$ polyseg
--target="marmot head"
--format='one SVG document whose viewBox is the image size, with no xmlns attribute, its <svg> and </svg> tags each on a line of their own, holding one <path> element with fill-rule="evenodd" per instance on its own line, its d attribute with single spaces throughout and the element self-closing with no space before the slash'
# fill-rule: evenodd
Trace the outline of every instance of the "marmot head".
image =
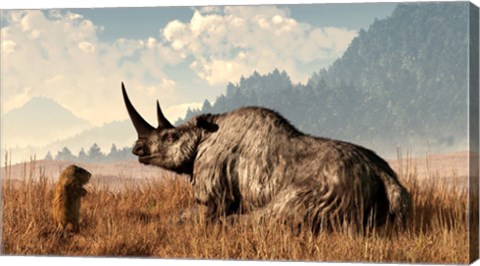
<svg viewBox="0 0 480 266">
<path fill-rule="evenodd" d="M 66 186 L 73 185 L 77 185 L 81 186 L 89 182 L 89 181 L 91 177 L 91 173 L 86 170 L 85 169 L 75 165 L 70 165 L 62 172 L 61 177 L 61 182 Z"/>
</svg>

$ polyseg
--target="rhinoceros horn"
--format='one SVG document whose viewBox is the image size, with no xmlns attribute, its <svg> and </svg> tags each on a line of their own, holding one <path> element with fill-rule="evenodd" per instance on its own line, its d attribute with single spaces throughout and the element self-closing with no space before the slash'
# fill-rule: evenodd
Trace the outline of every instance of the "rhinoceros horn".
<svg viewBox="0 0 480 266">
<path fill-rule="evenodd" d="M 136 130 L 139 137 L 148 135 L 155 129 L 149 123 L 145 121 L 139 113 L 135 109 L 130 101 L 128 96 L 124 85 L 122 81 L 122 90 L 124 101 L 131 120 Z"/>
<path fill-rule="evenodd" d="M 157 109 L 158 127 L 159 129 L 163 129 L 174 128 L 174 126 L 165 118 L 159 104 L 159 102 L 157 99 Z"/>
</svg>

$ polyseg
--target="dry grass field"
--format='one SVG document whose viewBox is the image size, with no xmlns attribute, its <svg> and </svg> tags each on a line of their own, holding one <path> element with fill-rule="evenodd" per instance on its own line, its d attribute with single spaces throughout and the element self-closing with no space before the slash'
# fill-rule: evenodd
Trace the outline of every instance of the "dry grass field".
<svg viewBox="0 0 480 266">
<path fill-rule="evenodd" d="M 420 171 L 411 159 L 400 160 L 391 163 L 412 195 L 414 207 L 408 228 L 404 231 L 386 232 L 385 228 L 379 228 L 365 236 L 341 232 L 322 232 L 316 237 L 307 231 L 296 233 L 278 224 L 271 223 L 257 224 L 247 221 L 240 224 L 210 224 L 200 220 L 183 224 L 175 223 L 179 210 L 194 204 L 191 186 L 182 178 L 157 169 L 143 168 L 145 177 L 134 178 L 136 162 L 127 162 L 104 169 L 89 165 L 82 165 L 93 173 L 91 184 L 86 187 L 88 194 L 82 201 L 80 217 L 80 233 L 73 235 L 64 235 L 55 230 L 51 213 L 54 182 L 59 171 L 66 163 L 55 163 L 46 168 L 46 162 L 36 161 L 14 166 L 2 167 L 3 181 L 2 187 L 3 221 L 1 253 L 12 255 L 32 255 L 142 257 L 271 260 L 376 262 L 455 263 L 469 263 L 469 249 L 467 203 L 468 196 L 465 176 L 457 170 L 449 170 L 442 173 L 435 171 Z M 116 179 L 107 175 L 108 171 L 115 172 Z M 451 182 L 441 182 L 447 178 Z M 111 181 L 102 183 L 105 178 Z"/>
</svg>

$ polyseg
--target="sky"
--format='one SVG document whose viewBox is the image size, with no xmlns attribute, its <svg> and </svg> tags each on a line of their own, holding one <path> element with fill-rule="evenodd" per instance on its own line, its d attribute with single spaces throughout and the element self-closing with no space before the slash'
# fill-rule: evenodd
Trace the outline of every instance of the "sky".
<svg viewBox="0 0 480 266">
<path fill-rule="evenodd" d="M 1 58 L 0 76 L 1 88 L 1 115 L 21 106 L 31 98 L 38 96 L 48 97 L 68 108 L 76 115 L 98 126 L 112 120 L 128 119 L 120 93 L 120 82 L 125 81 L 131 98 L 137 108 L 150 121 L 155 121 L 155 100 L 159 99 L 168 118 L 181 116 L 188 106 L 198 107 L 206 97 L 212 102 L 217 95 L 224 92 L 227 81 L 237 82 L 241 75 L 249 76 L 254 69 L 264 74 L 276 67 L 288 71 L 294 81 L 303 81 L 313 72 L 327 66 L 343 53 L 360 28 L 366 29 L 376 18 L 380 19 L 389 16 L 396 3 L 285 5 L 222 9 L 216 13 L 200 8 L 181 7 L 175 8 L 125 8 L 129 6 L 150 6 L 164 3 L 160 1 L 130 0 L 104 1 L 100 0 L 57 0 L 24 0 L 20 1 L 0 1 L 0 8 L 25 8 L 29 9 L 48 6 L 74 7 L 119 5 L 123 8 L 91 8 L 35 11 L 1 11 Z M 53 261 L 51 257 L 16 257 L 0 257 L 7 265 L 21 262 L 39 265 L 62 265 L 66 262 L 78 265 L 93 264 L 104 264 L 105 260 L 99 262 L 98 258 L 72 258 Z M 153 260 L 131 259 L 113 262 L 122 265 L 159 263 Z M 201 265 L 227 265 L 220 261 L 195 261 Z M 175 260 L 162 260 L 163 265 L 180 265 L 185 262 Z M 213 1 L 197 0 L 189 3 L 208 4 Z M 253 1 L 231 0 L 232 5 Z M 176 0 L 174 4 L 183 5 L 187 1 Z M 278 1 L 269 2 L 300 2 L 301 1 Z M 274 33 L 283 30 L 279 36 Z"/>
<path fill-rule="evenodd" d="M 390 15 L 396 3 L 340 4 L 229 6 L 102 8 L 83 8 L 28 10 L 2 10 L 1 40 L 2 114 L 20 107 L 33 97 L 40 96 L 51 98 L 78 116 L 96 126 L 116 120 L 128 119 L 120 92 L 120 81 L 124 82 L 135 106 L 148 121 L 155 121 L 155 100 L 159 100 L 166 115 L 173 121 L 184 115 L 187 108 L 199 108 L 205 99 L 212 101 L 224 91 L 228 82 L 237 83 L 242 75 L 249 76 L 255 71 L 265 75 L 276 68 L 287 71 L 293 82 L 305 82 L 312 73 L 328 66 L 343 53 L 361 28 L 366 29 L 376 18 L 381 19 Z"/>
</svg>

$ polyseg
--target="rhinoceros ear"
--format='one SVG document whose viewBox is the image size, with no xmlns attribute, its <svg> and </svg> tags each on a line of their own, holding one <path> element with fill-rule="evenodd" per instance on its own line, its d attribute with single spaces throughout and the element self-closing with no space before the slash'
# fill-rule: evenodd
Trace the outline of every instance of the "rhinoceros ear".
<svg viewBox="0 0 480 266">
<path fill-rule="evenodd" d="M 213 116 L 210 114 L 204 114 L 206 115 L 201 115 L 195 118 L 196 122 L 196 126 L 203 129 L 207 130 L 209 132 L 216 132 L 219 128 L 219 126 L 213 122 Z"/>
<path fill-rule="evenodd" d="M 128 113 L 135 128 L 139 137 L 141 136 L 145 136 L 149 134 L 155 129 L 149 124 L 149 123 L 145 121 L 139 113 L 135 109 L 130 101 L 128 96 L 124 85 L 122 81 L 121 87 L 122 85 L 122 92 L 124 100 Z"/>
<path fill-rule="evenodd" d="M 165 129 L 174 128 L 174 127 L 164 116 L 159 104 L 159 102 L 157 99 L 157 110 L 158 128 L 161 129 Z"/>
</svg>

